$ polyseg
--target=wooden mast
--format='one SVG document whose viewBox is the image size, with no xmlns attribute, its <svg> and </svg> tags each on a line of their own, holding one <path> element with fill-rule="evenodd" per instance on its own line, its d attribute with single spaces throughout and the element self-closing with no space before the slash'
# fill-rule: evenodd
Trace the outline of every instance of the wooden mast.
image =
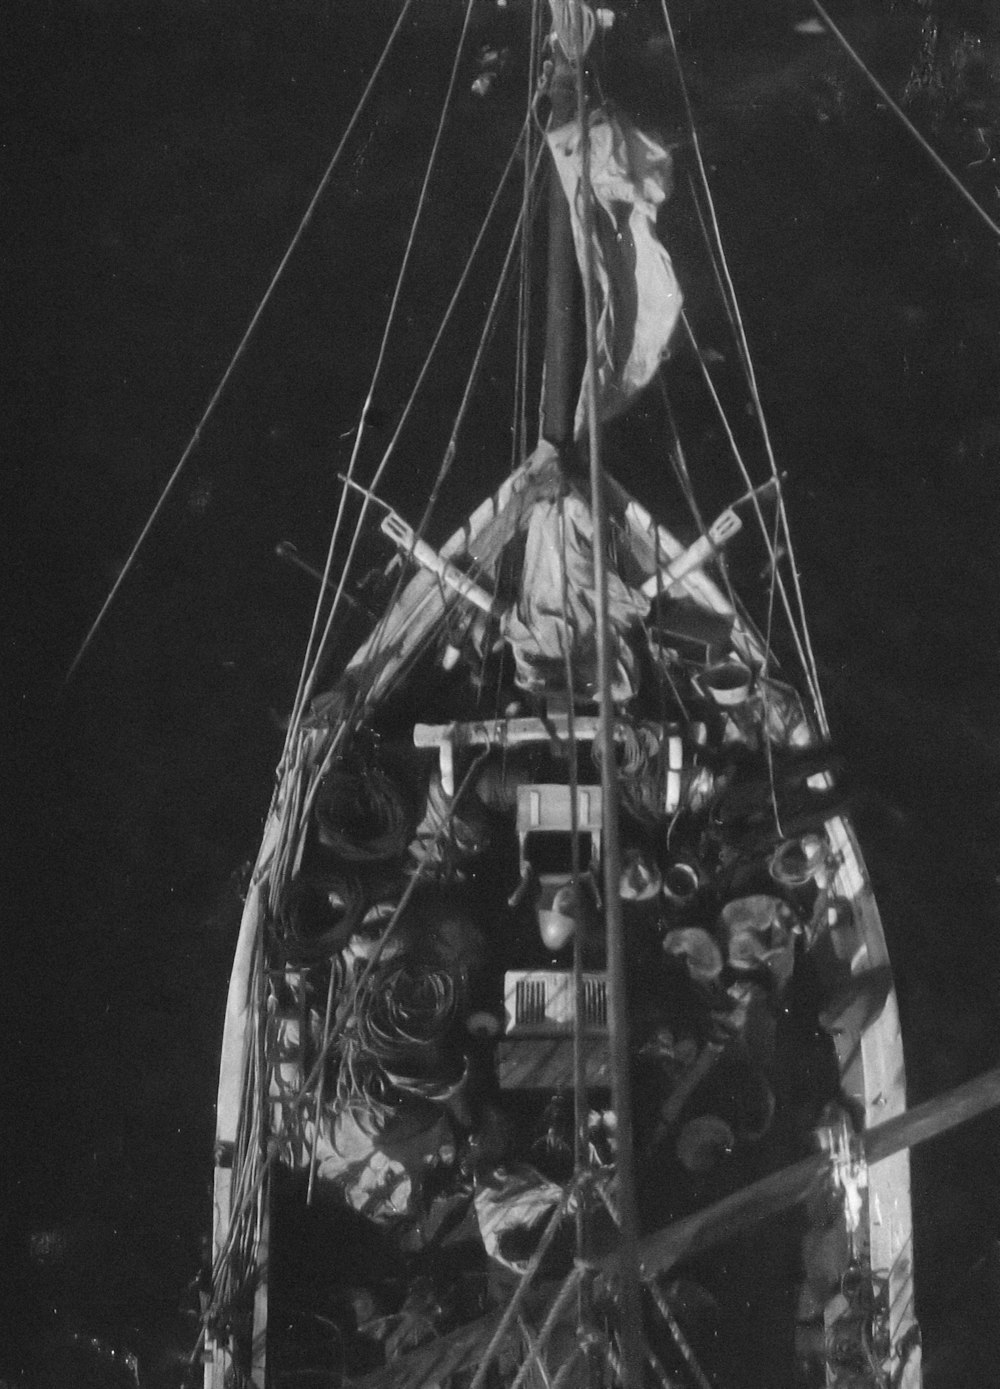
<svg viewBox="0 0 1000 1389">
<path fill-rule="evenodd" d="M 614 658 L 608 620 L 607 521 L 594 374 L 596 313 L 590 262 L 593 214 L 589 177 L 589 146 L 584 78 L 584 8 L 582 0 L 573 0 L 567 44 L 553 43 L 554 66 L 549 91 L 553 129 L 578 119 L 581 127 L 583 237 L 587 262 L 582 289 L 586 334 L 589 471 L 594 538 L 595 607 L 599 694 L 602 793 L 604 821 L 602 861 L 606 931 L 612 1099 L 617 1121 L 617 1199 L 621 1238 L 618 1268 L 621 1315 L 621 1370 L 624 1389 L 640 1389 L 644 1364 L 638 1246 L 639 1230 L 635 1189 L 624 932 L 620 892 L 621 863 L 616 762 L 613 738 L 614 711 L 611 700 Z M 548 272 L 543 436 L 563 452 L 573 446 L 576 397 L 580 379 L 577 323 L 581 290 L 576 268 L 570 209 L 554 166 L 550 163 Z"/>
<path fill-rule="evenodd" d="M 580 310 L 581 287 L 575 259 L 570 209 L 554 163 L 550 157 L 548 172 L 548 196 L 547 297 L 544 372 L 544 396 L 542 404 L 542 436 L 562 452 L 572 447 L 576 399 L 580 376 L 578 319 Z M 554 66 L 548 89 L 551 128 L 558 128 L 572 121 L 576 108 L 576 81 L 573 66 L 557 42 L 553 47 Z"/>
</svg>

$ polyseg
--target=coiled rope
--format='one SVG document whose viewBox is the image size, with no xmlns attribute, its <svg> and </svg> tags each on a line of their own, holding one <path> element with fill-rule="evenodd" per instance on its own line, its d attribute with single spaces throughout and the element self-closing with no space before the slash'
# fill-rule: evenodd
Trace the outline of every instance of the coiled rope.
<svg viewBox="0 0 1000 1389">
<path fill-rule="evenodd" d="M 631 779 L 645 771 L 661 754 L 661 740 L 656 731 L 648 727 L 618 721 L 613 728 L 615 765 L 621 777 Z M 600 739 L 595 738 L 592 745 L 592 760 L 599 769 L 603 761 L 603 745 Z"/>
<path fill-rule="evenodd" d="M 363 774 L 329 771 L 319 785 L 314 812 L 319 841 L 339 858 L 350 862 L 373 863 L 402 857 L 409 842 L 412 829 L 412 817 L 396 784 L 377 767 L 369 767 Z"/>
<path fill-rule="evenodd" d="M 271 935 L 286 962 L 291 965 L 307 965 L 328 959 L 345 945 L 362 921 L 366 907 L 365 894 L 357 876 L 331 876 L 299 877 L 287 885 L 280 895 L 277 912 L 269 920 Z"/>
<path fill-rule="evenodd" d="M 397 1103 L 394 1090 L 440 1100 L 455 1092 L 456 1076 L 442 1075 L 442 1043 L 456 1016 L 462 986 L 449 971 L 406 960 L 385 960 L 357 986 L 337 1049 L 339 1065 L 336 1093 L 338 1111 L 382 1120 L 392 1113 Z"/>
</svg>

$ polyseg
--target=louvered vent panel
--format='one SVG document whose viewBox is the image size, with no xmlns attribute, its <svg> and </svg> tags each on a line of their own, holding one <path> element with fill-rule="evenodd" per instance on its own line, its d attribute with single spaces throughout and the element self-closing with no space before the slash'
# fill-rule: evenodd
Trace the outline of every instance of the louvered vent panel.
<svg viewBox="0 0 1000 1389">
<path fill-rule="evenodd" d="M 575 1008 L 575 989 L 572 971 L 509 971 L 505 976 L 506 1035 L 514 1036 L 571 1034 L 574 1026 Z M 604 1032 L 607 1027 L 607 986 L 605 973 L 585 973 L 583 978 L 584 1008 L 582 1027 L 586 1032 Z"/>
</svg>

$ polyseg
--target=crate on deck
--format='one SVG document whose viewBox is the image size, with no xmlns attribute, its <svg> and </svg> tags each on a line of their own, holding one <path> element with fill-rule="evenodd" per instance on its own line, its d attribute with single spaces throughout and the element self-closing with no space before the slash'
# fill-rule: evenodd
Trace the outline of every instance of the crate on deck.
<svg viewBox="0 0 1000 1389">
<path fill-rule="evenodd" d="M 505 1030 L 497 1049 L 497 1068 L 502 1089 L 545 1090 L 572 1088 L 574 1080 L 574 1024 L 576 1013 L 576 992 L 572 970 L 514 970 L 504 974 Z M 583 978 L 583 1014 L 581 1023 L 584 1076 L 588 1088 L 611 1088 L 611 1072 L 608 1043 L 607 979 L 604 971 L 585 971 Z"/>
</svg>

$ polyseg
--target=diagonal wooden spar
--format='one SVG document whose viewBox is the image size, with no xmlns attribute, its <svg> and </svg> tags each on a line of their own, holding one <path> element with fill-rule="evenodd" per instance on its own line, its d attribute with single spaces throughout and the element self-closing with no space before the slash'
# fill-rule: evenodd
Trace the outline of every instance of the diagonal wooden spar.
<svg viewBox="0 0 1000 1389">
<path fill-rule="evenodd" d="M 682 1259 L 695 1256 L 794 1206 L 808 1195 L 831 1166 L 830 1153 L 821 1150 L 771 1174 L 639 1241 L 640 1274 L 645 1282 L 670 1269 Z M 935 1099 L 929 1100 L 856 1137 L 857 1152 L 869 1166 L 945 1133 L 1000 1106 L 1000 1066 Z M 619 1256 L 617 1250 L 597 1261 L 596 1267 L 609 1274 L 616 1269 Z"/>
<path fill-rule="evenodd" d="M 686 1258 L 699 1254 L 796 1205 L 813 1191 L 817 1183 L 831 1168 L 830 1153 L 821 1150 L 639 1241 L 642 1280 L 648 1282 Z M 903 1150 L 917 1146 L 1000 1107 L 1000 1066 L 924 1103 L 856 1137 L 860 1154 L 870 1166 Z M 393 1363 L 349 1382 L 351 1389 L 419 1389 L 445 1370 L 451 1375 L 480 1359 L 501 1318 L 498 1313 L 463 1326 L 432 1344 L 397 1358 Z M 615 1251 L 594 1261 L 593 1267 L 601 1273 L 615 1274 L 619 1255 Z"/>
</svg>

